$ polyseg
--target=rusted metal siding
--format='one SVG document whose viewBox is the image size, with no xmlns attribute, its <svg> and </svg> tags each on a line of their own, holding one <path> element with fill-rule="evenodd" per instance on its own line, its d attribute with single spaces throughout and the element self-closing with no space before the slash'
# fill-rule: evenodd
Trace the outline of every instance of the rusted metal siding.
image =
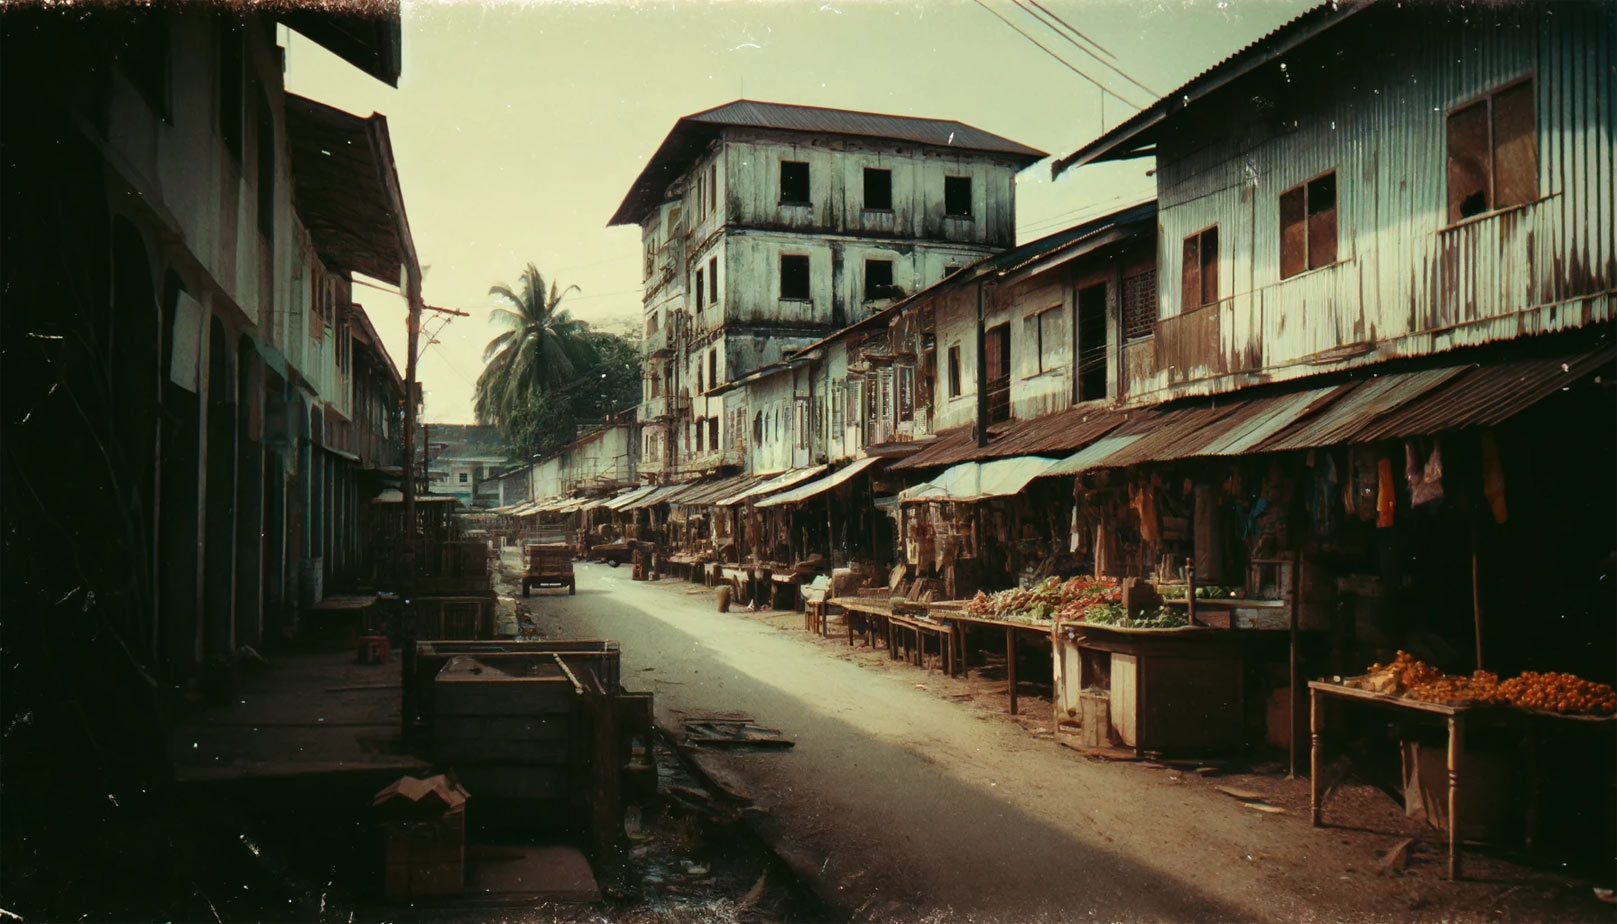
<svg viewBox="0 0 1617 924">
<path fill-rule="evenodd" d="M 1156 371 L 1126 388 L 1131 401 L 1227 390 L 1257 378 L 1282 378 L 1607 321 L 1617 277 L 1617 167 L 1617 16 L 1608 5 L 1574 4 L 1457 12 L 1445 7 L 1371 10 L 1178 115 L 1177 130 L 1165 132 L 1158 153 L 1161 244 L 1158 257 L 1160 318 L 1180 316 L 1181 240 L 1216 223 L 1220 229 L 1220 299 L 1217 325 L 1162 322 L 1157 332 Z M 1539 199 L 1452 225 L 1448 224 L 1446 119 L 1453 107 L 1527 76 L 1535 82 Z M 1336 172 L 1337 263 L 1280 279 L 1280 194 L 1332 170 Z"/>
</svg>

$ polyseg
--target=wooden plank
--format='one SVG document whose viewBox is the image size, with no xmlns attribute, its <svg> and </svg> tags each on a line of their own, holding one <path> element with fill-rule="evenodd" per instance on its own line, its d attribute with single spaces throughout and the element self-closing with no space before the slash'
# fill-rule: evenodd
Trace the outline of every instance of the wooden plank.
<svg viewBox="0 0 1617 924">
<path fill-rule="evenodd" d="M 1110 722 L 1118 737 L 1126 746 L 1135 747 L 1138 743 L 1138 657 L 1132 654 L 1113 652 L 1110 659 L 1111 670 L 1110 713 Z"/>
</svg>

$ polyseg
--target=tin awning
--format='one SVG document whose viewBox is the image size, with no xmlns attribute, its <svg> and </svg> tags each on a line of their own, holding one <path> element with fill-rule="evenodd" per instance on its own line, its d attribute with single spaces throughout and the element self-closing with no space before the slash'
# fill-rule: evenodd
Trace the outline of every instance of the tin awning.
<svg viewBox="0 0 1617 924">
<path fill-rule="evenodd" d="M 724 497 L 713 502 L 715 506 L 731 506 L 796 486 L 823 473 L 827 470 L 827 465 L 819 465 L 807 468 L 794 469 L 769 478 L 747 488 Z"/>
<path fill-rule="evenodd" d="M 1032 480 L 1045 471 L 1055 460 L 1035 455 L 980 462 L 963 462 L 949 469 L 933 480 L 902 491 L 899 495 L 900 503 L 939 502 L 969 502 L 1017 494 Z"/>
<path fill-rule="evenodd" d="M 658 487 L 636 500 L 626 504 L 618 509 L 622 511 L 630 511 L 650 507 L 662 502 L 670 496 L 676 493 L 687 490 L 692 486 L 688 484 L 679 484 Z"/>
<path fill-rule="evenodd" d="M 769 507 L 800 502 L 819 495 L 844 484 L 859 474 L 882 460 L 878 458 L 862 458 L 833 473 L 801 485 L 769 496 L 756 502 L 757 507 Z"/>
<path fill-rule="evenodd" d="M 767 479 L 767 476 L 751 475 L 738 475 L 733 477 L 710 480 L 702 482 L 696 487 L 670 500 L 683 507 L 693 507 L 713 505 L 723 498 L 752 487 Z"/>
<path fill-rule="evenodd" d="M 633 489 L 607 500 L 603 506 L 610 510 L 617 511 L 657 490 L 656 486 L 649 485 Z"/>
</svg>

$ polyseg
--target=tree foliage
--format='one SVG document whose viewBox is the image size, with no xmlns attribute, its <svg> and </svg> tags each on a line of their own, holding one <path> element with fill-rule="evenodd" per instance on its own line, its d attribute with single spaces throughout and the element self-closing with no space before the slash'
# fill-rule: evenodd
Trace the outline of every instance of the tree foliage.
<svg viewBox="0 0 1617 924">
<path fill-rule="evenodd" d="M 479 422 L 495 426 L 512 459 L 523 461 L 571 442 L 581 425 L 599 422 L 639 401 L 641 369 L 637 345 L 622 337 L 590 329 L 588 323 L 574 318 L 560 304 L 577 286 L 562 288 L 553 280 L 548 287 L 534 263 L 527 264 L 516 288 L 497 283 L 489 292 L 508 304 L 491 310 L 490 321 L 506 328 L 485 346 L 485 367 L 476 384 L 474 409 Z"/>
</svg>

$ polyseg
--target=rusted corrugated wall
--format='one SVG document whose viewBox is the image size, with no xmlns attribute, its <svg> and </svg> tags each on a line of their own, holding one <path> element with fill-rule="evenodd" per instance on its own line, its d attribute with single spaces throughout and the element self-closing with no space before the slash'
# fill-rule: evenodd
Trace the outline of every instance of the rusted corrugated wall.
<svg viewBox="0 0 1617 924">
<path fill-rule="evenodd" d="M 1159 318 L 1180 316 L 1181 240 L 1216 223 L 1220 239 L 1218 324 L 1159 324 L 1158 338 L 1196 336 L 1196 342 L 1157 343 L 1158 368 L 1126 389 L 1131 401 L 1160 399 L 1173 393 L 1221 391 L 1261 376 L 1283 378 L 1354 364 L 1592 324 L 1609 318 L 1617 270 L 1617 144 L 1617 12 L 1596 3 L 1512 9 L 1373 9 L 1182 112 L 1159 144 Z M 1532 79 L 1536 121 L 1538 197 L 1524 205 L 1453 223 L 1449 222 L 1446 125 L 1453 108 L 1521 79 Z M 1335 170 L 1338 243 L 1336 262 L 1281 280 L 1279 198 L 1283 192 Z"/>
</svg>

